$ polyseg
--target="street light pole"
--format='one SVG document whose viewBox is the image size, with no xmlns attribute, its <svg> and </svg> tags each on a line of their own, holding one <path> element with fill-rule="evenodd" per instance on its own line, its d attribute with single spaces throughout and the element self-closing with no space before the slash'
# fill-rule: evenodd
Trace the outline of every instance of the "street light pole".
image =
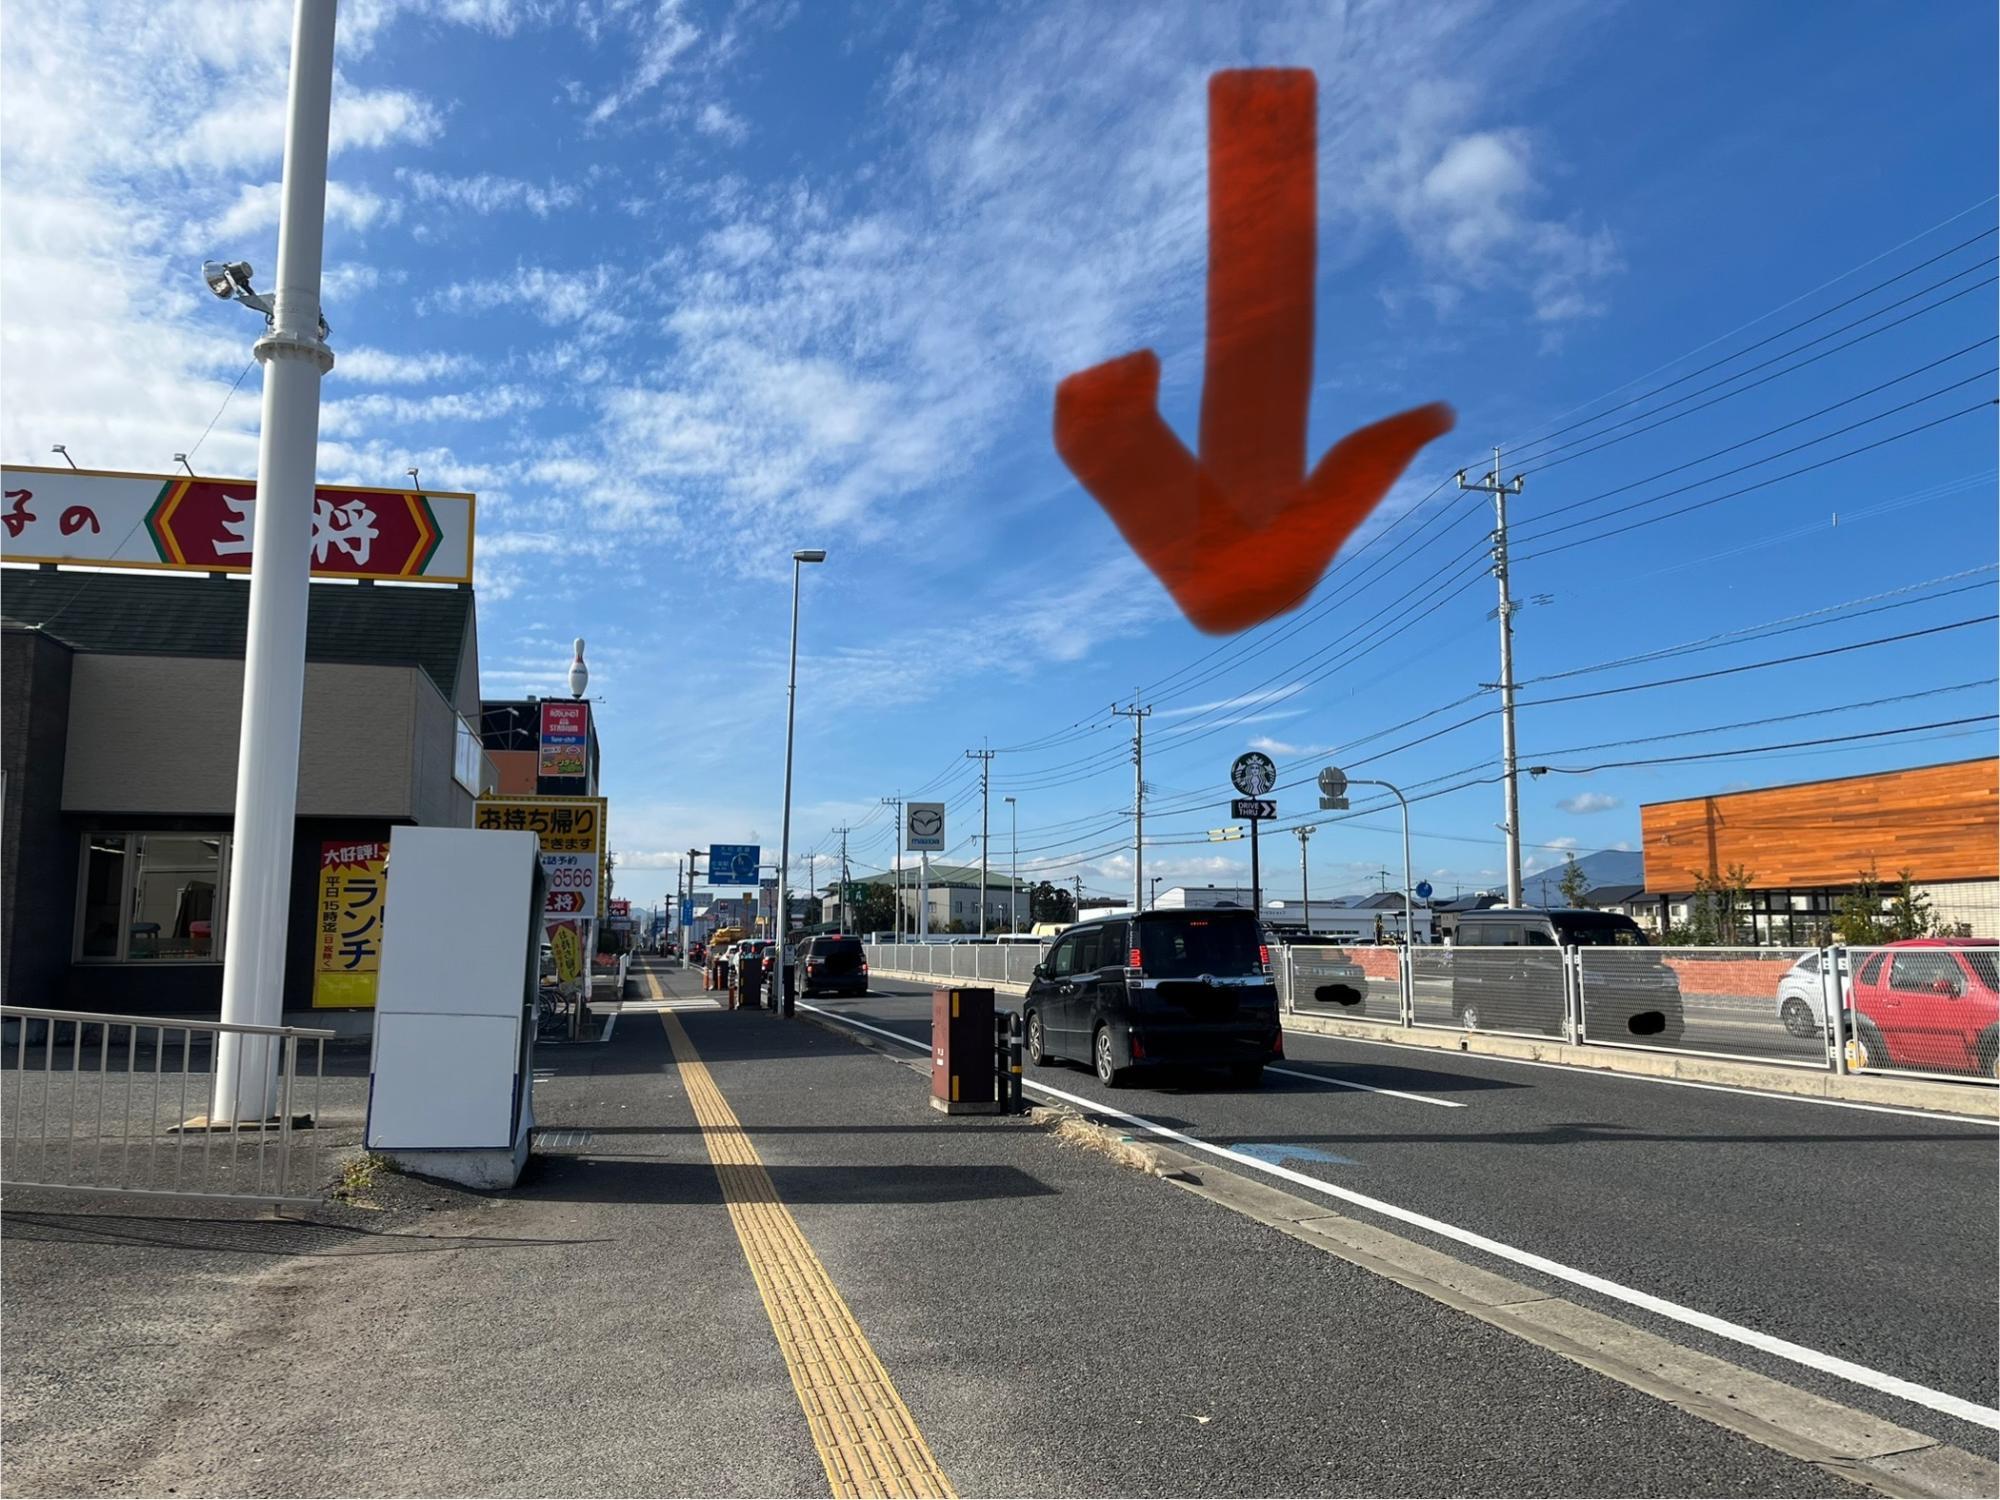
<svg viewBox="0 0 2000 1500">
<path fill-rule="evenodd" d="M 826 555 L 825 549 L 801 549 L 793 551 L 794 570 L 787 694 L 787 717 L 783 801 L 781 824 L 781 849 L 776 881 L 777 918 L 774 929 L 777 954 L 775 970 L 782 996 L 786 963 L 789 842 L 792 797 L 793 759 L 800 582 L 802 564 L 824 562 Z M 780 1002 L 783 1013 L 791 1015 L 790 1007 Z"/>
<path fill-rule="evenodd" d="M 1010 895 L 1010 934 L 1018 934 L 1018 903 L 1019 881 L 1018 846 L 1018 800 L 1012 795 L 1003 798 L 1010 811 L 1010 838 L 1012 850 L 1011 859 L 1012 869 Z"/>
<path fill-rule="evenodd" d="M 226 1024 L 281 1025 L 297 799 L 321 379 L 334 360 L 325 340 L 320 300 L 336 0 L 297 0 L 294 13 L 279 221 L 278 267 L 267 332 L 253 347 L 264 373 L 252 559 L 220 1018 Z M 264 1120 L 273 1114 L 276 1052 L 268 1036 L 225 1031 L 217 1038 L 210 1125 Z"/>
</svg>

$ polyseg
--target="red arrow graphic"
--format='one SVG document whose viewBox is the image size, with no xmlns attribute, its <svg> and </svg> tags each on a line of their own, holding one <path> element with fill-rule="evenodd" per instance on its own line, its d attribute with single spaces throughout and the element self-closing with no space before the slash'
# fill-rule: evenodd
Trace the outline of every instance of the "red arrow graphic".
<svg viewBox="0 0 2000 1500">
<path fill-rule="evenodd" d="M 1316 250 L 1316 80 L 1308 69 L 1221 71 L 1210 80 L 1210 233 L 1205 370 L 1198 460 L 1157 414 L 1160 360 L 1148 349 L 1073 374 L 1056 388 L 1054 433 L 1056 450 L 1197 627 L 1214 634 L 1242 630 L 1304 600 L 1341 544 L 1383 497 L 1421 447 L 1453 426 L 1451 407 L 1431 403 L 1349 433 L 1307 473 L 1307 426 L 1313 362 Z"/>
</svg>

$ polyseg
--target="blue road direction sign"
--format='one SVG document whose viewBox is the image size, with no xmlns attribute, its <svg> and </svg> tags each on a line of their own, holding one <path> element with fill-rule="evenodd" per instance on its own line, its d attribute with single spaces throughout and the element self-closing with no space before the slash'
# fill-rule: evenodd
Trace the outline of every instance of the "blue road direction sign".
<svg viewBox="0 0 2000 1500">
<path fill-rule="evenodd" d="M 759 882 L 760 846 L 710 845 L 707 881 L 711 888 L 722 887 L 744 887 L 755 888 Z"/>
<path fill-rule="evenodd" d="M 1433 893 L 1433 887 L 1429 881 L 1419 881 L 1413 890 L 1419 900 L 1429 900 Z"/>
</svg>

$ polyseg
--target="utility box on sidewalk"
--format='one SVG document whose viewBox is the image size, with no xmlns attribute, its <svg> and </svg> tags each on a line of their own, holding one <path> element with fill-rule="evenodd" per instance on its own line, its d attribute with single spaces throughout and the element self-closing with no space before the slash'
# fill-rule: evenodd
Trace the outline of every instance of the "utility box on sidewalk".
<svg viewBox="0 0 2000 1500">
<path fill-rule="evenodd" d="M 989 988 L 940 988 L 933 991 L 931 1106 L 946 1113 L 999 1113 L 1002 1105 L 996 1095 L 994 991 Z"/>
<path fill-rule="evenodd" d="M 537 837 L 530 832 L 404 827 L 392 834 L 365 1142 L 409 1170 L 483 1188 L 512 1187 L 526 1161 L 532 1125 L 532 1057 L 544 886 Z"/>
</svg>

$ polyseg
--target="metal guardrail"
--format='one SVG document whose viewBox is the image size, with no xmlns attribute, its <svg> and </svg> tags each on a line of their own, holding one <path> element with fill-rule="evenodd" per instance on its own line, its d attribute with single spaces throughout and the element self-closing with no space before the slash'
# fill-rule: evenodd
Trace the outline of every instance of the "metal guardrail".
<svg viewBox="0 0 2000 1500">
<path fill-rule="evenodd" d="M 0 1039 L 0 1185 L 96 1193 L 281 1203 L 314 1203 L 322 1197 L 323 1162 L 312 1124 L 319 1117 L 325 1043 L 334 1031 L 3 1006 L 0 1019 L 10 1033 Z M 214 1092 L 217 1039 L 226 1032 L 271 1039 L 278 1052 L 278 1113 L 274 1120 L 209 1127 L 205 1118 Z M 309 1046 L 310 1060 L 302 1077 L 302 1052 Z"/>
<path fill-rule="evenodd" d="M 1676 947 L 1489 948 L 1421 945 L 1415 948 L 1292 946 L 1277 964 L 1281 999 L 1288 1013 L 1329 1015 L 1391 1027 L 1431 1027 L 1772 1064 L 1819 1071 L 1862 1072 L 1962 1082 L 2000 1079 L 2000 1017 L 1993 1012 L 1994 968 L 2000 950 L 1946 947 L 1847 949 Z"/>
</svg>

